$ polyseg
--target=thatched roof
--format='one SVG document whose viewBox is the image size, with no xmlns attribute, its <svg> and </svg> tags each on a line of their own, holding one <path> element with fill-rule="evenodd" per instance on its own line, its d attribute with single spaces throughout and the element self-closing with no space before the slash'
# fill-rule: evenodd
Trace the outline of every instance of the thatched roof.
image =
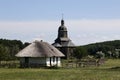
<svg viewBox="0 0 120 80">
<path fill-rule="evenodd" d="M 57 49 L 53 46 L 47 43 L 47 42 L 40 41 L 36 41 L 32 43 L 28 46 L 15 55 L 15 56 L 20 57 L 54 57 L 52 56 L 59 57 L 64 57 L 64 54 L 62 53 Z"/>
</svg>

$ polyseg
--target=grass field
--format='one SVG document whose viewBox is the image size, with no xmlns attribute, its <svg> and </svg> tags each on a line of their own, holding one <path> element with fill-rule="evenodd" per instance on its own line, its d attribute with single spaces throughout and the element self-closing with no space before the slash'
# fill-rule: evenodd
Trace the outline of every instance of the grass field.
<svg viewBox="0 0 120 80">
<path fill-rule="evenodd" d="M 0 80 L 120 80 L 120 59 L 116 59 L 112 60 L 107 60 L 105 64 L 98 67 L 92 67 L 76 68 L 70 68 L 68 69 L 64 68 L 58 69 L 20 69 L 16 68 L 12 69 L 11 67 L 11 69 L 5 68 L 0 68 Z"/>
</svg>

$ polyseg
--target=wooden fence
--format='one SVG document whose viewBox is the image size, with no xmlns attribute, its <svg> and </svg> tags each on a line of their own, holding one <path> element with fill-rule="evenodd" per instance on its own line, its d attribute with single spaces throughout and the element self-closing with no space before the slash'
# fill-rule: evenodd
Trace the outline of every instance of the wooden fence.
<svg viewBox="0 0 120 80">
<path fill-rule="evenodd" d="M 95 66 L 99 66 L 105 63 L 105 59 L 96 59 L 98 60 L 95 59 L 91 60 L 87 59 L 83 59 L 83 60 L 72 61 L 68 61 L 62 64 L 64 65 L 61 65 L 65 68 L 71 68 L 84 67 Z"/>
</svg>

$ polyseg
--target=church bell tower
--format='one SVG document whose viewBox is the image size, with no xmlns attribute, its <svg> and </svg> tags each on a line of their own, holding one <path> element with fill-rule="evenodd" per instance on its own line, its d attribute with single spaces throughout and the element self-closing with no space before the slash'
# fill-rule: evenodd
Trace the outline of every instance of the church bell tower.
<svg viewBox="0 0 120 80">
<path fill-rule="evenodd" d="M 52 45 L 59 49 L 62 53 L 64 53 L 66 59 L 67 59 L 71 58 L 73 54 L 73 50 L 75 47 L 75 46 L 72 42 L 68 37 L 68 32 L 63 19 L 61 20 L 61 24 L 59 28 L 58 29 L 58 34 L 57 38 L 53 44 Z"/>
<path fill-rule="evenodd" d="M 55 43 L 57 43 L 61 44 L 66 41 L 67 41 L 71 40 L 68 38 L 67 29 L 64 25 L 64 20 L 62 18 L 61 23 L 61 25 L 58 30 L 58 36 L 56 40 L 55 39 Z"/>
</svg>

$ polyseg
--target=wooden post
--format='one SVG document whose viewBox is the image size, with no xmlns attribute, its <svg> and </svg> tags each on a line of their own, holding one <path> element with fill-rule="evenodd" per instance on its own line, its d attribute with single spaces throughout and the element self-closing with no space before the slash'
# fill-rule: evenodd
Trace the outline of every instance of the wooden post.
<svg viewBox="0 0 120 80">
<path fill-rule="evenodd" d="M 50 59 L 50 68 L 52 66 L 51 61 L 51 56 Z"/>
<path fill-rule="evenodd" d="M 56 64 L 57 68 L 58 66 L 58 57 L 56 57 L 57 66 Z"/>
</svg>

